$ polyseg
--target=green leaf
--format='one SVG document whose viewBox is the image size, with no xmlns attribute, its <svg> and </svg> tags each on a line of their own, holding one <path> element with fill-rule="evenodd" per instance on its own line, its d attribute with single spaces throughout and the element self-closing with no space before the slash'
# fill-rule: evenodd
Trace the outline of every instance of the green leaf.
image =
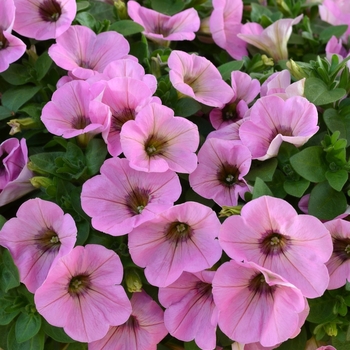
<svg viewBox="0 0 350 350">
<path fill-rule="evenodd" d="M 41 173 L 45 175 L 46 174 L 57 175 L 56 172 L 57 166 L 56 168 L 55 160 L 59 157 L 61 157 L 66 153 L 62 152 L 50 152 L 46 153 L 41 153 L 30 156 L 30 160 L 33 164 L 32 166 L 34 170 L 35 171 Z"/>
<path fill-rule="evenodd" d="M 345 139 L 347 140 L 347 144 L 350 145 L 350 114 L 348 113 L 344 113 L 336 111 L 338 110 L 332 109 L 327 109 L 323 114 L 323 118 L 325 123 L 332 133 L 339 131 L 340 133 L 340 137 Z"/>
<path fill-rule="evenodd" d="M 0 106 L 0 120 L 3 120 L 8 118 L 12 116 L 14 116 L 13 112 L 7 108 L 3 106 Z"/>
<path fill-rule="evenodd" d="M 45 337 L 45 333 L 43 331 L 39 331 L 35 336 L 25 342 L 19 343 L 16 341 L 15 330 L 15 325 L 13 325 L 10 331 L 8 336 L 7 345 L 8 349 L 15 350 L 44 350 Z"/>
<path fill-rule="evenodd" d="M 77 2 L 77 12 L 79 12 L 89 8 L 90 6 L 90 5 L 89 1 L 81 1 Z"/>
<path fill-rule="evenodd" d="M 331 187 L 327 181 L 325 181 L 316 185 L 312 190 L 310 196 L 308 207 L 308 211 L 310 215 L 313 215 L 322 220 L 332 220 L 337 216 L 345 212 L 347 204 L 346 196 L 343 192 L 339 192 L 335 190 Z"/>
<path fill-rule="evenodd" d="M 86 164 L 88 172 L 88 175 L 92 176 L 98 173 L 100 169 L 100 168 L 104 161 L 107 154 L 107 149 L 106 145 L 104 141 L 100 139 L 93 138 L 88 144 L 86 150 L 85 156 L 86 160 Z"/>
<path fill-rule="evenodd" d="M 76 15 L 75 19 L 79 24 L 87 27 L 93 30 L 95 29 L 96 25 L 96 20 L 92 14 L 88 12 L 80 12 Z"/>
<path fill-rule="evenodd" d="M 7 292 L 11 289 L 17 287 L 20 283 L 18 270 L 14 263 L 12 258 L 11 255 L 7 249 L 4 249 L 1 256 L 2 257 L 2 261 L 0 265 L 0 287 L 6 292 Z"/>
<path fill-rule="evenodd" d="M 335 298 L 332 298 L 327 291 L 322 297 L 313 299 L 309 299 L 308 302 L 310 307 L 310 311 L 306 321 L 313 323 L 320 324 L 334 320 L 338 316 L 333 313 L 333 309 L 337 302 Z"/>
<path fill-rule="evenodd" d="M 313 77 L 309 77 L 311 78 L 306 78 L 305 83 L 304 95 L 308 100 L 316 105 L 323 105 L 335 102 L 339 100 L 346 95 L 346 89 L 337 88 L 329 91 L 327 85 L 320 79 Z"/>
<path fill-rule="evenodd" d="M 348 172 L 342 169 L 335 172 L 329 171 L 328 170 L 325 174 L 325 176 L 330 186 L 336 190 L 337 191 L 341 191 L 348 179 Z"/>
<path fill-rule="evenodd" d="M 124 36 L 128 36 L 139 33 L 143 32 L 144 30 L 143 26 L 131 20 L 121 20 L 112 24 L 109 28 L 109 30 L 112 30 L 117 32 L 123 35 Z"/>
<path fill-rule="evenodd" d="M 158 12 L 171 16 L 183 10 L 185 6 L 185 1 L 183 0 L 151 0 L 151 3 L 152 9 Z"/>
<path fill-rule="evenodd" d="M 45 320 L 43 318 L 43 329 L 46 334 L 53 339 L 58 342 L 65 343 L 72 343 L 76 341 L 72 339 L 64 332 L 63 328 L 56 327 L 51 325 Z"/>
<path fill-rule="evenodd" d="M 327 165 L 325 161 L 324 153 L 322 147 L 316 146 L 312 146 L 307 148 L 296 154 L 290 158 L 290 162 L 292 166 L 296 172 L 307 180 L 313 182 L 321 182 L 325 180 L 325 173 L 328 169 Z"/>
<path fill-rule="evenodd" d="M 251 3 L 252 10 L 250 15 L 251 19 L 252 22 L 256 22 L 259 23 L 262 16 L 270 17 L 272 14 L 272 12 L 266 7 L 255 3 Z"/>
<path fill-rule="evenodd" d="M 11 88 L 3 93 L 1 100 L 3 106 L 7 108 L 12 111 L 17 112 L 21 106 L 32 98 L 41 88 L 40 86 L 35 86 L 25 85 L 27 86 L 15 87 Z"/>
<path fill-rule="evenodd" d="M 8 69 L 6 71 L 2 72 L 0 76 L 6 81 L 12 85 L 23 85 L 30 81 L 31 77 L 28 73 L 28 70 L 24 65 L 15 63 L 10 65 Z"/>
<path fill-rule="evenodd" d="M 0 325 L 6 325 L 10 323 L 20 312 L 21 310 L 19 309 L 11 311 L 8 311 L 7 308 L 10 307 L 13 301 L 13 300 L 0 299 Z"/>
<path fill-rule="evenodd" d="M 263 162 L 259 161 L 253 161 L 253 162 L 248 174 L 244 177 L 246 181 L 254 181 L 258 177 L 262 180 L 266 182 L 268 182 L 272 181 L 274 173 L 277 167 L 278 162 L 276 158 L 272 158 Z"/>
<path fill-rule="evenodd" d="M 195 99 L 185 97 L 178 100 L 175 106 L 175 107 L 174 111 L 176 116 L 188 117 L 193 115 L 201 109 L 201 104 L 194 100 Z"/>
<path fill-rule="evenodd" d="M 0 215 L 0 231 L 1 229 L 7 220 L 6 219 L 4 216 Z"/>
<path fill-rule="evenodd" d="M 34 67 L 36 71 L 37 75 L 37 79 L 38 81 L 42 80 L 49 70 L 53 62 L 49 55 L 47 51 L 45 51 L 37 60 Z"/>
<path fill-rule="evenodd" d="M 307 340 L 307 333 L 304 327 L 301 330 L 301 331 L 298 336 L 292 339 L 289 339 L 281 344 L 277 349 L 280 350 L 288 350 L 305 349 L 306 344 Z"/>
<path fill-rule="evenodd" d="M 16 321 L 15 328 L 15 332 L 16 340 L 18 343 L 22 343 L 30 339 L 36 335 L 39 331 L 41 326 L 41 316 L 37 313 L 28 313 L 24 312 L 19 315 L 19 316 Z"/>
<path fill-rule="evenodd" d="M 311 183 L 307 180 L 302 178 L 297 181 L 293 181 L 288 179 L 285 180 L 283 187 L 287 194 L 291 195 L 298 198 L 302 197 L 307 189 Z"/>
<path fill-rule="evenodd" d="M 269 188 L 265 183 L 263 180 L 258 177 L 255 182 L 253 190 L 253 194 L 252 199 L 255 199 L 262 196 L 266 195 L 273 196 L 273 194 Z"/>
<path fill-rule="evenodd" d="M 333 36 L 340 38 L 346 31 L 348 27 L 347 25 L 341 25 L 335 26 L 333 25 L 327 28 L 326 28 L 320 33 L 319 38 L 322 44 L 326 44 L 331 38 Z"/>
<path fill-rule="evenodd" d="M 190 342 L 185 342 L 184 345 L 185 350 L 199 350 L 202 348 L 199 348 L 195 342 L 196 341 L 192 341 Z"/>
<path fill-rule="evenodd" d="M 236 71 L 241 69 L 243 65 L 244 62 L 242 61 L 232 61 L 219 66 L 218 69 L 219 71 L 222 76 L 223 80 L 227 80 L 231 79 L 231 75 L 232 71 Z"/>
</svg>

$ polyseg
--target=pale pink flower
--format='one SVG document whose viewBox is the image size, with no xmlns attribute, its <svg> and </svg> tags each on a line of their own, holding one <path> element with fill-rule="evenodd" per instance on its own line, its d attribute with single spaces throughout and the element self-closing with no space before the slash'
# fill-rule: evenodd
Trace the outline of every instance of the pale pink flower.
<svg viewBox="0 0 350 350">
<path fill-rule="evenodd" d="M 216 334 L 218 311 L 213 301 L 212 288 L 212 282 L 215 272 L 213 271 L 201 271 L 203 272 L 193 273 L 184 272 L 175 282 L 168 286 L 163 288 L 159 288 L 159 293 L 158 297 L 160 302 L 166 309 L 164 315 L 164 322 L 166 327 L 171 335 L 176 338 L 187 342 L 194 339 L 197 345 L 204 350 L 211 350 L 216 348 Z"/>
<path fill-rule="evenodd" d="M 157 214 L 171 207 L 181 194 L 181 187 L 178 176 L 172 171 L 168 171 L 160 174 L 140 172 L 130 168 L 129 163 L 127 159 L 113 158 L 105 161 L 100 170 L 101 174 L 90 179 L 85 182 L 82 189 L 81 200 L 83 210 L 92 218 L 92 226 L 96 229 L 114 236 L 119 236 L 128 233 L 135 227 L 146 221 L 153 219 Z"/>
<path fill-rule="evenodd" d="M 44 40 L 56 38 L 65 32 L 70 26 L 76 14 L 77 9 L 76 0 L 14 0 L 16 7 L 16 16 L 14 24 L 14 30 L 24 36 L 38 40 Z"/>
<path fill-rule="evenodd" d="M 214 138 L 225 140 L 229 140 L 234 141 L 241 143 L 241 141 L 239 135 L 239 128 L 245 121 L 250 120 L 246 117 L 242 118 L 244 119 L 239 119 L 238 121 L 231 123 L 219 129 L 213 131 L 208 134 L 207 139 Z M 245 116 L 249 113 L 249 109 L 245 115 Z"/>
<path fill-rule="evenodd" d="M 175 89 L 185 96 L 189 96 L 197 101 L 209 106 L 223 108 L 233 97 L 233 92 L 229 85 L 223 80 L 217 68 L 208 60 L 204 57 L 199 56 L 195 54 L 187 54 L 186 52 L 174 50 L 171 53 L 168 59 L 168 65 L 170 69 L 169 76 L 171 82 Z"/>
<path fill-rule="evenodd" d="M 91 342 L 103 338 L 107 333 L 110 326 L 117 326 L 124 323 L 129 317 L 131 313 L 131 304 L 121 284 L 123 272 L 123 267 L 119 257 L 115 252 L 100 245 L 91 244 L 84 247 L 80 246 L 75 247 L 70 253 L 60 258 L 52 267 L 44 283 L 39 287 L 35 293 L 34 299 L 37 311 L 52 325 L 58 327 L 63 327 L 66 333 L 76 341 L 85 342 Z"/>
<path fill-rule="evenodd" d="M 270 347 L 294 337 L 300 332 L 300 328 L 306 319 L 308 308 L 307 303 L 300 290 L 280 276 L 252 262 L 241 262 L 232 260 L 220 266 L 216 272 L 213 281 L 213 291 L 214 301 L 219 310 L 218 326 L 230 338 L 244 344 L 258 342 L 265 347 Z"/>
<path fill-rule="evenodd" d="M 26 49 L 26 45 L 18 38 L 11 34 L 12 29 L 15 18 L 15 9 L 14 0 L 2 0 L 0 3 L 0 73 L 8 69 L 10 63 L 13 63 L 23 55 Z"/>
<path fill-rule="evenodd" d="M 235 59 L 240 60 L 245 56 L 249 56 L 246 48 L 247 44 L 237 36 L 241 31 L 242 26 L 243 4 L 243 0 L 213 0 L 212 4 L 213 6 L 213 11 L 210 17 L 210 29 L 214 42 L 220 47 L 224 49 Z"/>
<path fill-rule="evenodd" d="M 128 320 L 123 324 L 119 326 L 111 327 L 105 337 L 97 341 L 89 343 L 88 348 L 90 350 L 130 350 L 134 349 L 141 350 L 156 350 L 158 344 L 168 333 L 164 325 L 164 313 L 160 306 L 149 296 L 143 291 L 139 293 L 133 293 L 131 299 L 132 312 Z"/>
<path fill-rule="evenodd" d="M 194 40 L 195 36 L 195 32 L 197 32 L 200 26 L 200 19 L 198 13 L 193 7 L 170 16 L 160 13 L 142 6 L 135 1 L 127 1 L 128 14 L 132 20 L 144 27 L 143 33 L 147 38 L 156 42 L 162 45 L 170 41 Z"/>
<path fill-rule="evenodd" d="M 9 138 L 0 144 L 0 207 L 13 201 L 36 189 L 31 184 L 29 180 L 33 177 L 33 173 L 27 168 L 28 158 L 28 151 L 25 138 L 19 140 L 15 138 Z"/>
<path fill-rule="evenodd" d="M 287 44 L 292 31 L 292 26 L 299 23 L 304 15 L 300 15 L 294 19 L 288 18 L 280 19 L 273 23 L 265 29 L 258 23 L 247 23 L 241 27 L 241 34 L 236 35 L 241 39 L 263 51 L 273 58 L 276 62 L 280 60 L 288 60 L 288 55 Z"/>
<path fill-rule="evenodd" d="M 211 111 L 209 115 L 211 123 L 215 129 L 220 129 L 243 118 L 248 110 L 248 104 L 253 101 L 255 97 L 259 94 L 260 88 L 260 84 L 257 79 L 253 79 L 247 74 L 243 72 L 237 71 L 233 71 L 231 74 L 231 83 L 234 95 L 230 102 L 225 105 L 223 109 L 215 108 Z"/>
<path fill-rule="evenodd" d="M 270 347 L 266 347 L 262 346 L 259 342 L 246 344 L 235 342 L 231 345 L 231 350 L 272 350 L 278 348 L 278 347 L 280 344 Z"/>
<path fill-rule="evenodd" d="M 300 289 L 307 298 L 314 298 L 322 295 L 327 287 L 329 280 L 328 270 L 325 264 L 331 256 L 332 250 L 332 241 L 328 230 L 317 218 L 310 215 L 299 215 L 289 203 L 282 199 L 267 196 L 263 196 L 249 202 L 243 206 L 240 216 L 231 216 L 223 222 L 219 238 L 220 243 L 226 253 L 232 258 L 238 261 L 252 261 L 280 275 Z"/>
<path fill-rule="evenodd" d="M 299 147 L 306 143 L 318 130 L 318 115 L 316 107 L 305 98 L 297 96 L 290 97 L 286 101 L 275 95 L 269 95 L 259 99 L 252 107 L 250 113 L 250 119 L 244 122 L 239 129 L 239 135 L 242 143 L 248 147 L 252 154 L 252 159 L 264 160 L 274 157 L 278 154 L 279 148 L 283 141 Z"/>
<path fill-rule="evenodd" d="M 107 145 L 109 153 L 113 156 L 118 156 L 122 153 L 122 149 L 120 141 L 120 133 L 124 124 L 130 120 L 134 120 L 137 113 L 142 107 L 151 102 L 152 92 L 144 82 L 130 77 L 119 77 L 107 81 L 103 93 L 102 102 L 109 106 L 111 110 L 111 118 L 110 127 L 107 139 Z"/>
<path fill-rule="evenodd" d="M 80 80 L 75 80 L 65 84 L 54 92 L 51 101 L 46 104 L 42 111 L 41 120 L 50 133 L 61 136 L 65 138 L 79 137 L 83 144 L 87 144 L 90 139 L 95 135 L 101 133 L 105 140 L 109 131 L 111 113 L 109 107 L 101 102 L 93 99 L 93 95 L 90 91 L 90 86 L 87 82 Z"/>
<path fill-rule="evenodd" d="M 78 79 L 87 79 L 99 72 L 101 74 L 109 63 L 118 59 L 127 57 L 130 47 L 128 41 L 119 33 L 112 31 L 104 32 L 96 35 L 90 28 L 84 26 L 74 25 L 56 39 L 56 43 L 49 48 L 49 55 L 58 66 L 71 72 L 74 77 Z"/>
<path fill-rule="evenodd" d="M 167 286 L 174 282 L 180 276 L 183 271 L 192 272 L 198 272 L 211 267 L 220 259 L 222 251 L 216 238 L 220 229 L 220 222 L 215 213 L 212 209 L 196 202 L 186 202 L 180 205 L 176 205 L 161 213 L 153 219 L 139 226 L 130 232 L 128 236 L 129 249 L 132 260 L 140 267 L 145 267 L 145 275 L 148 281 L 153 285 L 161 287 Z"/>
<path fill-rule="evenodd" d="M 15 217 L 6 222 L 0 232 L 0 244 L 9 250 L 15 263 L 18 268 L 20 276 L 20 281 L 25 284 L 28 290 L 33 293 L 42 285 L 52 265 L 62 256 L 70 252 L 73 248 L 76 241 L 77 229 L 73 218 L 68 214 L 64 214 L 62 210 L 57 204 L 37 198 L 24 202 L 19 208 Z"/>
<path fill-rule="evenodd" d="M 239 197 L 244 198 L 244 194 L 249 190 L 244 177 L 249 171 L 251 163 L 251 154 L 248 148 L 236 141 L 230 141 L 211 138 L 206 140 L 198 154 L 198 159 L 199 163 L 195 171 L 189 175 L 189 179 L 192 189 L 200 195 L 205 198 L 213 199 L 219 206 L 237 206 Z"/>
<path fill-rule="evenodd" d="M 181 117 L 175 117 L 173 110 L 168 107 L 154 103 L 150 103 L 144 107 L 139 111 L 135 120 L 130 120 L 123 124 L 120 134 L 120 139 L 121 147 L 125 156 L 130 162 L 130 166 L 137 170 L 149 172 L 164 172 L 170 170 L 182 173 L 191 173 L 197 166 L 197 157 L 195 153 L 199 144 L 199 135 L 198 128 L 193 122 Z"/>
<path fill-rule="evenodd" d="M 335 219 L 324 223 L 325 227 L 329 230 L 333 240 L 333 253 L 326 265 L 328 269 L 330 277 L 329 285 L 327 289 L 336 289 L 341 287 L 345 285 L 350 279 L 350 222 L 342 219 Z"/>
<path fill-rule="evenodd" d="M 327 59 L 331 62 L 332 58 L 333 55 L 337 55 L 340 63 L 342 60 L 350 55 L 350 51 L 346 50 L 343 46 L 342 43 L 342 39 L 338 39 L 334 36 L 332 36 L 332 37 L 328 42 L 325 49 Z M 350 69 L 350 63 L 348 60 L 346 64 L 349 69 Z"/>
</svg>

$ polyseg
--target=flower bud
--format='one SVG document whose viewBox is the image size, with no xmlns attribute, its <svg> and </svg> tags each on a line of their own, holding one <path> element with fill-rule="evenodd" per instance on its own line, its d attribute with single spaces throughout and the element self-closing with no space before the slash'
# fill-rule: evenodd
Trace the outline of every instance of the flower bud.
<svg viewBox="0 0 350 350">
<path fill-rule="evenodd" d="M 127 288 L 127 289 L 130 293 L 141 292 L 142 292 L 142 282 L 140 277 L 136 269 L 132 268 L 130 269 L 126 269 L 125 274 L 125 280 Z"/>
</svg>

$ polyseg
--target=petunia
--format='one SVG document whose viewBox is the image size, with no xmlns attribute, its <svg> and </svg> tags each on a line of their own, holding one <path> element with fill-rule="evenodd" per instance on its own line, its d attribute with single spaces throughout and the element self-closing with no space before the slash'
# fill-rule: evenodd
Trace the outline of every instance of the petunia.
<svg viewBox="0 0 350 350">
<path fill-rule="evenodd" d="M 147 8 L 142 6 L 137 1 L 128 1 L 127 6 L 128 10 L 128 14 L 132 20 L 144 27 L 143 34 L 149 39 L 165 46 L 168 42 L 173 41 L 194 40 L 195 36 L 195 32 L 200 28 L 200 19 L 196 10 L 192 8 L 179 12 L 172 16 L 169 16 Z"/>
<path fill-rule="evenodd" d="M 314 298 L 322 295 L 327 287 L 329 280 L 328 270 L 325 264 L 331 256 L 332 250 L 332 242 L 330 234 L 326 227 L 316 218 L 310 215 L 299 215 L 289 203 L 282 199 L 267 196 L 263 196 L 249 202 L 243 206 L 240 216 L 231 216 L 223 222 L 219 238 L 220 244 L 226 253 L 232 258 L 238 261 L 252 261 L 278 274 L 301 290 L 305 297 Z"/>
<path fill-rule="evenodd" d="M 142 350 L 156 350 L 157 345 L 168 333 L 164 325 L 164 313 L 160 306 L 149 296 L 143 291 L 139 293 L 133 293 L 131 299 L 132 312 L 128 320 L 123 325 L 111 327 L 105 337 L 97 341 L 89 343 L 88 348 L 90 350 L 129 350 L 133 349 Z"/>
<path fill-rule="evenodd" d="M 26 141 L 23 137 L 20 141 L 15 138 L 9 138 L 0 144 L 0 207 L 13 201 L 34 190 L 35 189 L 32 185 L 29 180 L 33 177 L 33 173 L 28 169 L 27 164 L 29 160 L 28 157 L 28 150 Z"/>
<path fill-rule="evenodd" d="M 174 282 L 180 276 L 183 271 L 192 272 L 198 272 L 211 267 L 218 261 L 221 256 L 222 251 L 216 238 L 220 228 L 220 223 L 214 211 L 210 208 L 196 202 L 185 202 L 185 203 L 174 206 L 162 212 L 156 217 L 149 221 L 144 223 L 131 231 L 128 236 L 128 244 L 131 257 L 135 264 L 141 267 L 145 267 L 145 275 L 148 281 L 153 285 L 161 287 L 167 286 Z"/>
<path fill-rule="evenodd" d="M 65 138 L 70 138 L 78 136 L 82 144 L 86 145 L 93 136 L 100 133 L 106 140 L 109 128 L 111 111 L 108 106 L 99 101 L 94 99 L 90 91 L 90 86 L 87 82 L 80 80 L 74 80 L 64 85 L 55 91 L 50 102 L 45 105 L 42 111 L 41 120 L 50 133 L 61 136 Z"/>
<path fill-rule="evenodd" d="M 214 271 L 203 271 L 196 273 L 191 273 L 185 272 L 173 283 L 167 287 L 159 288 L 159 293 L 158 297 L 160 302 L 166 309 L 164 315 L 164 319 L 165 325 L 171 335 L 176 338 L 187 342 L 194 339 L 200 349 L 211 350 L 216 348 L 216 334 L 218 311 L 213 299 L 212 290 L 212 283 L 215 273 Z"/>
<path fill-rule="evenodd" d="M 231 101 L 226 104 L 223 109 L 219 108 L 213 108 L 209 115 L 211 123 L 215 129 L 219 129 L 237 121 L 241 120 L 245 115 L 248 110 L 248 104 L 253 101 L 255 97 L 259 94 L 260 88 L 260 84 L 257 79 L 253 79 L 247 74 L 243 72 L 237 71 L 233 71 L 231 74 L 231 83 L 234 94 L 234 96 Z"/>
<path fill-rule="evenodd" d="M 179 198 L 181 191 L 181 187 L 178 176 L 173 171 L 169 171 L 159 174 L 140 172 L 130 168 L 128 159 L 112 158 L 105 161 L 100 170 L 101 174 L 90 179 L 85 182 L 82 189 L 81 200 L 83 210 L 92 218 L 92 226 L 96 229 L 114 236 L 120 236 L 128 233 L 135 227 L 146 221 L 153 219 L 159 213 L 171 207 L 175 201 Z"/>
<path fill-rule="evenodd" d="M 51 45 L 48 52 L 53 61 L 60 67 L 69 71 L 75 78 L 82 79 L 87 79 L 92 76 L 97 72 L 102 73 L 106 66 L 111 62 L 120 58 L 126 58 L 130 48 L 128 41 L 119 33 L 112 31 L 104 32 L 96 35 L 90 28 L 84 26 L 74 25 L 56 39 L 56 44 Z"/>
<path fill-rule="evenodd" d="M 251 161 L 251 153 L 247 147 L 235 141 L 222 140 L 214 138 L 210 138 L 205 141 L 198 154 L 198 159 L 199 163 L 196 169 L 189 177 L 190 184 L 194 191 L 205 198 L 212 199 L 221 206 L 233 206 L 237 205 L 239 196 L 243 198 L 245 192 L 249 191 L 247 184 L 243 177 L 249 172 Z"/>
<path fill-rule="evenodd" d="M 288 55 L 287 44 L 292 32 L 292 26 L 299 23 L 304 15 L 300 15 L 294 19 L 288 18 L 280 19 L 273 23 L 265 29 L 258 23 L 248 23 L 242 26 L 241 34 L 236 35 L 241 39 L 263 51 L 270 55 L 275 61 L 284 60 L 288 60 Z"/>
<path fill-rule="evenodd" d="M 274 95 L 269 95 L 259 99 L 252 107 L 250 113 L 250 119 L 242 124 L 239 129 L 239 135 L 242 143 L 248 147 L 252 154 L 253 159 L 264 160 L 274 157 L 278 154 L 279 148 L 283 141 L 299 147 L 306 143 L 318 130 L 318 115 L 316 107 L 306 99 L 298 96 L 294 96 L 284 100 L 278 96 Z"/>
<path fill-rule="evenodd" d="M 245 56 L 249 56 L 246 47 L 247 46 L 246 42 L 241 39 L 237 36 L 241 31 L 242 26 L 243 6 L 243 0 L 212 0 L 213 10 L 210 16 L 209 24 L 213 39 L 218 46 L 226 50 L 231 56 L 237 60 L 241 60 Z"/>
<path fill-rule="evenodd" d="M 342 219 L 336 219 L 324 223 L 325 227 L 330 231 L 332 237 L 333 243 L 333 252 L 331 257 L 327 263 L 327 267 L 329 272 L 330 278 L 329 284 L 327 289 L 336 289 L 341 287 L 345 285 L 350 279 L 350 222 Z"/>
<path fill-rule="evenodd" d="M 12 29 L 15 18 L 15 9 L 14 0 L 2 0 L 0 3 L 0 72 L 3 72 L 8 69 L 9 65 L 17 60 L 24 54 L 26 49 L 26 45 L 20 39 L 15 36 L 11 34 Z"/>
<path fill-rule="evenodd" d="M 68 214 L 64 214 L 61 208 L 55 203 L 37 198 L 24 202 L 19 208 L 15 217 L 6 222 L 0 232 L 0 244 L 9 250 L 19 271 L 20 277 L 20 281 L 25 284 L 28 290 L 33 293 L 42 285 L 51 267 L 60 257 L 69 253 L 73 248 L 76 241 L 77 229 L 73 218 Z"/>
<path fill-rule="evenodd" d="M 182 173 L 190 173 L 197 167 L 197 157 L 195 153 L 199 143 L 199 135 L 197 126 L 187 119 L 180 117 L 175 117 L 173 110 L 168 107 L 154 103 L 150 103 L 144 107 L 139 111 L 135 120 L 127 121 L 123 126 L 120 133 L 120 139 L 121 147 L 125 156 L 130 162 L 130 166 L 136 170 L 150 172 L 164 172 L 170 170 Z"/>
<path fill-rule="evenodd" d="M 169 74 L 170 80 L 175 89 L 185 96 L 189 96 L 197 101 L 209 106 L 223 108 L 233 97 L 233 92 L 229 85 L 223 80 L 217 68 L 208 60 L 204 57 L 198 56 L 194 54 L 188 54 L 182 51 L 173 50 L 168 59 L 168 65 L 170 69 Z"/>
<path fill-rule="evenodd" d="M 76 0 L 14 0 L 16 8 L 16 16 L 14 24 L 14 30 L 24 36 L 38 40 L 44 40 L 57 38 L 65 32 L 70 27 L 72 22 L 75 17 L 77 9 Z"/>
<path fill-rule="evenodd" d="M 75 247 L 70 253 L 60 258 L 52 267 L 44 283 L 39 287 L 35 293 L 34 299 L 37 311 L 52 325 L 58 327 L 63 327 L 66 333 L 75 340 L 81 342 L 91 342 L 103 338 L 107 333 L 110 326 L 117 326 L 126 322 L 131 313 L 131 305 L 123 288 L 120 284 L 122 280 L 123 268 L 119 257 L 115 252 L 100 245 L 91 244 L 84 247 L 80 246 Z"/>
<path fill-rule="evenodd" d="M 258 342 L 265 347 L 273 346 L 294 337 L 300 332 L 300 328 L 306 319 L 308 308 L 307 303 L 300 290 L 277 274 L 252 262 L 241 262 L 232 260 L 220 266 L 216 272 L 213 281 L 213 291 L 214 301 L 219 311 L 218 323 L 221 330 L 230 338 L 243 344 Z"/>
</svg>

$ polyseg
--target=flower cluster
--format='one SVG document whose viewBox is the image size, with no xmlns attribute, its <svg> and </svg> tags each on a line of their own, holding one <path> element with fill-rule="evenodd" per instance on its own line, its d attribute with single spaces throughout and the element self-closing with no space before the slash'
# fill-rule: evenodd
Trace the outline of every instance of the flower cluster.
<svg viewBox="0 0 350 350">
<path fill-rule="evenodd" d="M 349 134 L 350 122 L 349 5 L 340 0 L 211 0 L 151 0 L 3 0 L 0 5 L 0 120 L 5 121 L 0 128 L 0 349 L 42 349 L 137 350 L 176 349 L 230 350 L 297 349 L 306 350 L 345 349 L 349 341 L 350 307 Z"/>
</svg>

